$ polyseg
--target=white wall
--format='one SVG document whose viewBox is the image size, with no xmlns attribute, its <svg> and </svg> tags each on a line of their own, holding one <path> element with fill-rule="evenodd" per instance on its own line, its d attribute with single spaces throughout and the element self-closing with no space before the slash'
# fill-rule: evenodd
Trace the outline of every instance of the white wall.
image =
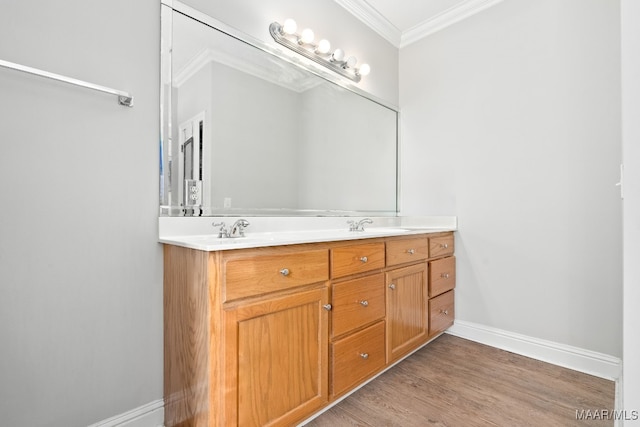
<svg viewBox="0 0 640 427">
<path fill-rule="evenodd" d="M 623 408 L 629 411 L 640 411 L 640 333 L 640 311 L 637 306 L 640 299 L 640 234 L 640 120 L 640 82 L 637 78 L 640 74 L 640 3 L 635 0 L 621 0 L 622 32 L 622 92 L 623 158 L 625 167 L 624 206 L 624 297 L 623 396 Z M 625 425 L 639 425 L 640 419 L 633 422 L 626 422 Z"/>
<path fill-rule="evenodd" d="M 159 101 L 159 1 L 149 0 L 132 2 L 128 0 L 47 2 L 31 0 L 3 0 L 0 16 L 0 58 L 133 93 L 134 108 L 119 107 L 116 97 L 0 68 L 0 200 L 0 424 L 10 426 L 84 426 L 162 398 L 162 254 L 157 242 Z"/>
<path fill-rule="evenodd" d="M 400 103 L 402 110 L 402 214 L 457 214 L 460 222 L 456 251 L 458 259 L 457 317 L 462 320 L 620 357 L 622 348 L 621 205 L 617 187 L 620 161 L 620 12 L 618 2 L 607 0 L 509 0 L 401 50 L 400 57 Z"/>
</svg>

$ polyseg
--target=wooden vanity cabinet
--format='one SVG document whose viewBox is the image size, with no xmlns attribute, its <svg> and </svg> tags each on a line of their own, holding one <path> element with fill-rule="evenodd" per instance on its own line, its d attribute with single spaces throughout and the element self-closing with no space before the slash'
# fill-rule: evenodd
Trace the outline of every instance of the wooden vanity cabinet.
<svg viewBox="0 0 640 427">
<path fill-rule="evenodd" d="M 453 232 L 210 252 L 169 245 L 164 246 L 165 426 L 291 426 L 303 420 L 435 337 L 452 324 L 454 315 L 455 259 L 453 255 Z"/>
<path fill-rule="evenodd" d="M 312 245 L 263 248 L 214 252 L 204 252 L 165 244 L 164 252 L 165 262 L 164 282 L 165 302 L 165 426 L 289 426 L 328 403 L 329 249 Z"/>
</svg>

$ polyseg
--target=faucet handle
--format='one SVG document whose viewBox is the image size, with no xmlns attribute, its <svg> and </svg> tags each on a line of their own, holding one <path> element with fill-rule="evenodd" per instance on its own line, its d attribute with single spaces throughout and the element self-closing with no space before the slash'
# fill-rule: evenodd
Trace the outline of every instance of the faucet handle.
<svg viewBox="0 0 640 427">
<path fill-rule="evenodd" d="M 228 237 L 228 233 L 225 222 L 221 222 L 219 223 L 213 222 L 212 225 L 214 227 L 220 227 L 219 229 L 218 238 Z"/>
</svg>

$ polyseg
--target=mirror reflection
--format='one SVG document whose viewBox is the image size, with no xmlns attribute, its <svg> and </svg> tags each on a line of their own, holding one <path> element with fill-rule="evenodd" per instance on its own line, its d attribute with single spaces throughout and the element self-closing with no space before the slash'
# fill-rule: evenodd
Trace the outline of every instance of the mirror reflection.
<svg viewBox="0 0 640 427">
<path fill-rule="evenodd" d="M 313 215 L 395 215 L 397 211 L 397 112 L 310 72 L 275 55 L 253 46 L 201 22 L 163 6 L 163 134 L 161 144 L 161 214 L 174 216 Z"/>
</svg>

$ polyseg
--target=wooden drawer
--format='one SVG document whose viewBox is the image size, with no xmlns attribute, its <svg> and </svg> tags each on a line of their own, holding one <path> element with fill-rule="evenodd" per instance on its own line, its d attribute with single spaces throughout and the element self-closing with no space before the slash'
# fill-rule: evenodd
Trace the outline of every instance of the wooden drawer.
<svg viewBox="0 0 640 427">
<path fill-rule="evenodd" d="M 332 277 L 340 277 L 369 271 L 384 268 L 385 264 L 385 245 L 382 241 L 375 243 L 367 243 L 335 248 L 331 250 L 332 272 Z"/>
<path fill-rule="evenodd" d="M 454 238 L 453 234 L 439 237 L 433 237 L 429 239 L 429 257 L 432 258 L 453 255 L 454 251 Z"/>
<path fill-rule="evenodd" d="M 331 392 L 333 396 L 340 394 L 365 379 L 385 366 L 385 324 L 383 320 L 373 325 L 336 342 L 331 345 L 332 371 Z"/>
<path fill-rule="evenodd" d="M 454 291 L 452 290 L 429 300 L 429 334 L 430 336 L 443 331 L 453 325 L 455 315 L 454 306 Z"/>
<path fill-rule="evenodd" d="M 243 258 L 229 259 L 224 266 L 225 301 L 276 291 L 328 280 L 329 271 L 328 250 L 308 250 L 294 253 L 263 255 Z"/>
<path fill-rule="evenodd" d="M 332 325 L 332 336 L 338 336 L 348 332 L 356 328 L 372 322 L 385 316 L 385 285 L 383 272 L 373 275 L 332 285 L 332 309 L 331 313 Z"/>
<path fill-rule="evenodd" d="M 425 237 L 417 237 L 417 238 L 394 240 L 387 242 L 386 247 L 386 258 L 388 266 L 396 265 L 429 258 L 429 240 Z"/>
<path fill-rule="evenodd" d="M 429 297 L 433 297 L 441 294 L 454 288 L 456 279 L 456 265 L 455 256 L 448 257 L 429 262 Z"/>
</svg>

